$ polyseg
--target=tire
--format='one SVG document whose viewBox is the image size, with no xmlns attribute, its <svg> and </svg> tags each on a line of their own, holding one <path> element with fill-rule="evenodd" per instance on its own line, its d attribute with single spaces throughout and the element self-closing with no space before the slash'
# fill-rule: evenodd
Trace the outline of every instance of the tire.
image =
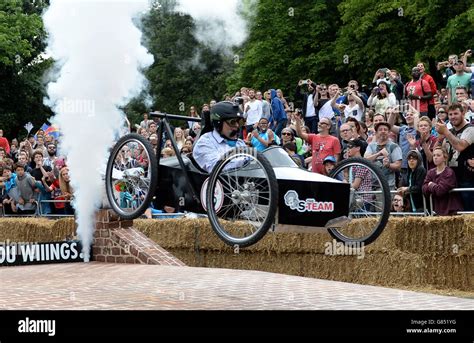
<svg viewBox="0 0 474 343">
<path fill-rule="evenodd" d="M 111 207 L 121 218 L 130 220 L 137 218 L 142 215 L 149 206 L 157 186 L 157 176 L 158 170 L 156 156 L 150 143 L 140 135 L 136 134 L 128 134 L 119 139 L 111 151 L 107 165 L 105 180 L 106 184 L 106 192 L 109 203 Z M 137 176 L 132 176 L 129 178 L 122 176 L 120 180 L 114 178 L 113 172 L 119 173 L 116 162 L 119 153 L 126 145 L 130 150 L 134 147 L 138 147 L 138 144 L 142 146 L 147 155 L 148 163 L 147 169 L 142 167 L 144 173 L 142 176 L 138 167 L 124 169 L 124 171 L 136 172 Z M 121 199 L 124 194 L 128 194 L 136 200 L 126 199 Z M 132 206 L 126 207 L 122 205 L 126 203 Z M 117 186 L 121 189 L 117 191 Z"/>
<path fill-rule="evenodd" d="M 361 237 L 355 237 L 348 234 L 352 231 L 358 231 L 350 227 L 350 223 L 346 228 L 329 228 L 328 231 L 332 237 L 338 241 L 345 243 L 361 243 L 368 245 L 377 239 L 384 229 L 389 219 L 391 202 L 390 189 L 388 184 L 380 168 L 372 162 L 362 158 L 348 158 L 337 164 L 329 176 L 338 179 L 338 176 L 344 175 L 344 170 L 356 166 L 367 169 L 371 176 L 372 191 L 380 189 L 379 195 L 361 194 L 355 190 L 351 190 L 351 195 L 349 207 L 349 218 L 356 219 L 355 217 L 364 218 L 374 218 L 370 222 L 361 224 L 360 231 L 369 230 L 368 234 Z M 360 210 L 355 211 L 355 203 Z M 369 197 L 375 200 L 365 200 Z M 366 210 L 370 208 L 373 210 Z"/>
<path fill-rule="evenodd" d="M 206 201 L 208 217 L 213 230 L 223 242 L 231 246 L 247 247 L 256 243 L 265 235 L 274 222 L 276 213 L 278 198 L 278 183 L 273 168 L 267 158 L 256 150 L 249 148 L 236 148 L 227 153 L 213 169 L 209 179 L 206 195 Z M 243 158 L 247 160 L 243 166 L 235 168 L 225 168 L 232 162 Z M 216 191 L 222 193 L 222 207 L 215 209 L 219 205 L 214 204 Z M 250 235 L 242 235 L 250 231 Z"/>
</svg>

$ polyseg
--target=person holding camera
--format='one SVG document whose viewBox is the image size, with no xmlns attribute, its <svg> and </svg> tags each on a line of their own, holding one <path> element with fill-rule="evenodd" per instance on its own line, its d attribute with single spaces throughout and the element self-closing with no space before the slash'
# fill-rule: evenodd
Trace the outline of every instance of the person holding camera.
<svg viewBox="0 0 474 343">
<path fill-rule="evenodd" d="M 337 104 L 335 96 L 331 101 L 331 106 L 336 109 L 340 110 L 342 115 L 347 119 L 348 118 L 353 117 L 357 119 L 357 121 L 361 121 L 363 113 L 365 109 L 362 99 L 358 96 L 356 91 L 351 88 L 348 88 L 348 92 L 346 94 L 348 105 L 342 104 Z"/>
<path fill-rule="evenodd" d="M 388 81 L 384 79 L 378 79 L 377 82 L 377 86 L 373 88 L 370 96 L 366 104 L 370 107 L 374 107 L 376 113 L 385 113 L 386 109 L 392 107 L 396 107 L 396 99 L 395 95 L 391 92 L 390 85 Z"/>
<path fill-rule="evenodd" d="M 298 83 L 295 94 L 295 98 L 298 100 L 302 100 L 302 118 L 304 119 L 305 125 L 309 127 L 311 133 L 316 133 L 319 120 L 318 113 L 319 112 L 317 107 L 318 103 L 317 94 L 318 94 L 317 87 L 318 87 L 312 80 L 308 79 L 306 80 L 300 80 Z M 302 92 L 301 87 L 306 84 L 309 92 Z"/>
<path fill-rule="evenodd" d="M 448 78 L 456 73 L 456 71 L 454 68 L 454 63 L 458 61 L 458 56 L 453 54 L 448 57 L 448 61 L 446 61 L 438 62 L 437 67 L 437 69 L 441 72 L 444 83 L 445 85 L 447 82 Z M 444 72 L 441 71 L 444 69 Z"/>
</svg>

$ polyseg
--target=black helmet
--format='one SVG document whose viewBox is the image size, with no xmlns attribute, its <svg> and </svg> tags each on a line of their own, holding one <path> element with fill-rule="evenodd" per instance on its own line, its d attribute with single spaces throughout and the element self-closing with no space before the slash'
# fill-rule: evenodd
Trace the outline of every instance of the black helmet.
<svg viewBox="0 0 474 343">
<path fill-rule="evenodd" d="M 220 129 L 223 121 L 236 118 L 236 119 L 240 119 L 244 120 L 244 117 L 241 112 L 238 103 L 233 102 L 229 101 L 223 101 L 215 104 L 211 109 L 210 113 L 210 118 L 212 123 L 215 128 Z"/>
</svg>

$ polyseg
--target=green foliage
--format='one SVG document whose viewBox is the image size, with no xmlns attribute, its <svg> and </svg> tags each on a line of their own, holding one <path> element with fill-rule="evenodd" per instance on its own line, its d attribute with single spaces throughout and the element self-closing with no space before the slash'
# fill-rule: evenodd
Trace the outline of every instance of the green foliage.
<svg viewBox="0 0 474 343">
<path fill-rule="evenodd" d="M 232 95 L 243 86 L 252 87 L 263 91 L 272 87 L 282 89 L 291 102 L 298 79 L 310 78 L 317 82 L 345 84 L 352 78 L 369 85 L 376 70 L 381 67 L 397 68 L 407 81 L 412 66 L 419 60 L 426 62 L 432 75 L 437 76 L 436 61 L 445 60 L 450 53 L 459 54 L 470 48 L 474 50 L 474 3 L 470 0 L 383 0 L 241 0 L 240 11 L 249 23 L 249 36 L 246 42 L 235 51 L 237 57 L 230 57 L 205 47 L 193 35 L 195 24 L 190 16 L 174 12 L 176 0 L 154 0 L 151 5 L 152 10 L 141 19 L 144 43 L 155 58 L 154 64 L 145 72 L 149 85 L 150 102 L 145 91 L 123 108 L 133 125 L 140 121 L 144 111 L 158 110 L 179 114 L 187 113 L 192 104 L 198 108 L 212 99 L 221 100 L 226 92 Z M 43 104 L 44 88 L 42 79 L 52 61 L 40 61 L 36 58 L 43 51 L 46 34 L 40 17 L 49 2 L 38 0 L 11 0 L 0 2 L 0 125 L 10 137 L 26 132 L 22 125 L 31 120 L 37 128 L 52 114 Z"/>
<path fill-rule="evenodd" d="M 385 1 L 365 0 L 303 0 L 297 1 L 275 0 L 260 0 L 255 9 L 256 15 L 251 25 L 249 38 L 240 51 L 242 57 L 241 62 L 227 81 L 228 91 L 234 91 L 243 86 L 265 89 L 272 87 L 284 89 L 291 101 L 293 89 L 299 79 L 310 78 L 318 82 L 346 84 L 349 79 L 356 79 L 369 85 L 376 70 L 381 67 L 397 68 L 407 80 L 410 70 L 419 59 L 429 64 L 427 68 L 436 78 L 436 62 L 447 59 L 448 55 L 454 53 L 460 54 L 469 48 L 474 48 L 474 3 L 470 0 L 451 1 L 447 0 L 389 0 Z"/>
<path fill-rule="evenodd" d="M 27 134 L 23 127 L 26 122 L 31 121 L 37 129 L 51 114 L 48 109 L 42 103 L 44 93 L 44 86 L 41 81 L 44 73 L 50 66 L 51 62 L 38 59 L 38 55 L 44 50 L 44 41 L 46 34 L 44 30 L 41 15 L 44 8 L 49 4 L 45 1 L 28 1 L 13 0 L 0 2 L 0 127 L 4 129 L 6 136 L 10 137 Z"/>
<path fill-rule="evenodd" d="M 134 100 L 124 109 L 134 125 L 145 110 L 157 110 L 177 114 L 184 114 L 189 112 L 190 106 L 196 106 L 199 112 L 202 104 L 207 103 L 212 99 L 221 100 L 225 92 L 225 80 L 233 66 L 233 62 L 231 58 L 212 51 L 198 42 L 194 36 L 194 22 L 190 16 L 174 12 L 175 1 L 160 1 L 159 5 L 152 5 L 152 10 L 142 19 L 142 30 L 144 34 L 145 45 L 155 58 L 154 64 L 144 73 L 150 82 L 149 92 L 154 101 L 150 109 L 144 103 L 144 96 Z"/>
</svg>

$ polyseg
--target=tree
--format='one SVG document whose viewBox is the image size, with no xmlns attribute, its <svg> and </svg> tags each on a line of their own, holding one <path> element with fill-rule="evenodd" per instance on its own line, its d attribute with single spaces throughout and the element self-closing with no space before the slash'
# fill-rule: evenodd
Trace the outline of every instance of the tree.
<svg viewBox="0 0 474 343">
<path fill-rule="evenodd" d="M 331 75 L 329 63 L 330 59 L 325 50 L 335 38 L 339 20 L 337 6 L 340 1 L 324 0 L 285 1 L 281 0 L 260 0 L 255 9 L 256 16 L 251 21 L 249 38 L 240 51 L 242 57 L 234 73 L 227 81 L 228 91 L 238 90 L 242 86 L 248 86 L 263 90 L 271 88 L 281 88 L 293 91 L 299 79 L 310 78 L 323 81 Z"/>
<path fill-rule="evenodd" d="M 44 43 L 46 35 L 40 15 L 45 7 L 49 5 L 48 1 L 26 1 L 14 0 L 10 1 L 0 2 L 0 117 L 0 125 L 5 131 L 6 137 L 13 137 L 26 132 L 22 126 L 30 120 L 37 128 L 52 114 L 42 102 L 45 91 L 44 85 L 41 81 L 45 71 L 50 67 L 51 61 L 43 59 L 39 56 L 45 47 Z"/>
<path fill-rule="evenodd" d="M 208 102 L 212 99 L 221 100 L 225 90 L 225 78 L 233 66 L 232 59 L 218 52 L 214 52 L 197 41 L 193 34 L 195 26 L 192 17 L 174 12 L 176 1 L 161 1 L 152 4 L 152 10 L 142 19 L 142 29 L 144 36 L 144 44 L 155 58 L 154 63 L 145 73 L 150 84 L 149 91 L 153 101 L 152 108 L 148 108 L 145 104 L 145 95 L 133 100 L 125 109 L 126 113 L 135 121 L 146 110 L 152 109 L 170 113 L 181 114 L 188 113 L 189 107 L 195 105 L 199 111 L 201 105 Z"/>
</svg>

